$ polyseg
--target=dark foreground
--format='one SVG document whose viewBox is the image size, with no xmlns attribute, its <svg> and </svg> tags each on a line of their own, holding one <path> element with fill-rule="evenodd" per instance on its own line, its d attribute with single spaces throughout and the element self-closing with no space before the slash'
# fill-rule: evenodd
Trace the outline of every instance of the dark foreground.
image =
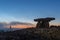
<svg viewBox="0 0 60 40">
<path fill-rule="evenodd" d="M 60 29 L 54 28 L 46 29 L 48 28 L 42 28 L 44 29 L 40 28 L 28 28 L 30 29 L 26 29 L 13 31 L 8 32 L 0 33 L 0 40 L 60 40 Z"/>
</svg>

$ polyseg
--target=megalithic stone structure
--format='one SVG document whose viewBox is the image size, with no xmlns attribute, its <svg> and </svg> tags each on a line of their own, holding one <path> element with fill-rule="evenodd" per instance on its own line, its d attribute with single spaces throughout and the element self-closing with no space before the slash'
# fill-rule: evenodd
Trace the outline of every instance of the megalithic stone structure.
<svg viewBox="0 0 60 40">
<path fill-rule="evenodd" d="M 41 18 L 35 19 L 33 20 L 38 22 L 36 26 L 36 28 L 49 28 L 49 23 L 51 20 L 55 20 L 55 18 L 48 17 L 46 18 Z"/>
</svg>

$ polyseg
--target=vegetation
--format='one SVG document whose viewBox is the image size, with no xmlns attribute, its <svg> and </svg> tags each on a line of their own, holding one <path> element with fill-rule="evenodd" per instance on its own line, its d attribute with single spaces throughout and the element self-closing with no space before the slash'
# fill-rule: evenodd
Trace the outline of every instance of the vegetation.
<svg viewBox="0 0 60 40">
<path fill-rule="evenodd" d="M 6 40 L 60 40 L 60 30 L 56 28 L 29 28 L 27 29 L 17 30 L 15 31 L 5 32 L 1 34 L 0 35 L 0 39 L 3 40 L 1 39 Z"/>
</svg>

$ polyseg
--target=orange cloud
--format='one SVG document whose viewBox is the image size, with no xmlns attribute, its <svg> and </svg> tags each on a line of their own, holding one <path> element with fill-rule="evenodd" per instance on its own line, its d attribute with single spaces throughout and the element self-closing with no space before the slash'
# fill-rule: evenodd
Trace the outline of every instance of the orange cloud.
<svg viewBox="0 0 60 40">
<path fill-rule="evenodd" d="M 27 28 L 36 27 L 33 25 L 21 25 L 17 24 L 19 25 L 11 25 L 11 28 Z M 4 27 L 9 28 L 10 28 L 10 25 L 8 25 Z"/>
<path fill-rule="evenodd" d="M 21 25 L 17 24 L 19 25 L 13 25 L 10 27 L 15 28 L 30 28 L 35 26 L 31 25 Z"/>
</svg>

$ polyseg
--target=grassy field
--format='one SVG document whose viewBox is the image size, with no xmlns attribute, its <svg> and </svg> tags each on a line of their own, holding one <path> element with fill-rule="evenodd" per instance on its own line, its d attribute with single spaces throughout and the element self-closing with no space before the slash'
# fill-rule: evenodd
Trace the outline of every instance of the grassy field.
<svg viewBox="0 0 60 40">
<path fill-rule="evenodd" d="M 45 28 L 30 28 L 26 29 L 18 30 L 14 31 L 6 32 L 2 34 L 1 33 L 2 37 L 1 40 L 3 38 L 7 40 L 13 40 L 11 39 L 18 40 L 60 40 L 60 29 L 54 28 L 47 28 L 49 29 Z"/>
</svg>

